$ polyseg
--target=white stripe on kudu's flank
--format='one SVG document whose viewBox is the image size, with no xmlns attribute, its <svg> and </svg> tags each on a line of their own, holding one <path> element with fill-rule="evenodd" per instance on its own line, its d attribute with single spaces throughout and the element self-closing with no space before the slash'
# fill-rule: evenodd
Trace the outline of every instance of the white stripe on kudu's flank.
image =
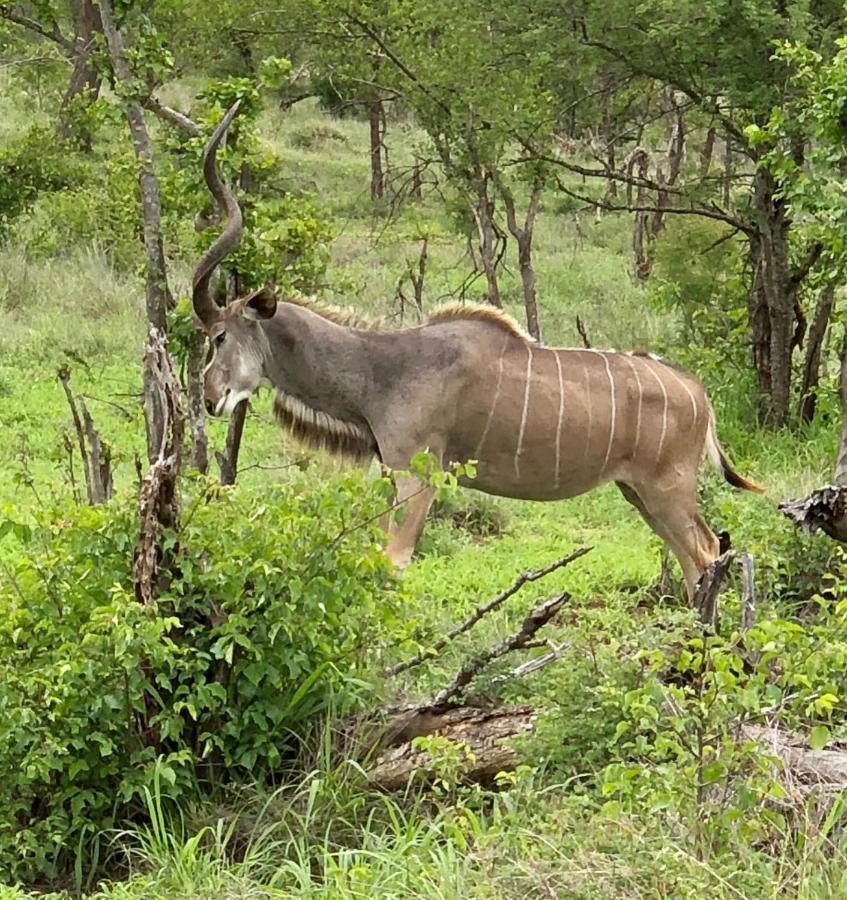
<svg viewBox="0 0 847 900">
<path fill-rule="evenodd" d="M 516 452 L 514 458 L 514 462 L 516 478 L 520 480 L 520 473 L 519 458 L 521 453 L 527 418 L 531 381 L 531 375 L 533 355 L 531 344 L 527 343 L 526 347 L 528 355 L 527 360 L 526 378 L 523 409 Z"/>
<path fill-rule="evenodd" d="M 672 367 L 667 364 L 663 364 L 664 370 L 671 374 L 676 381 L 684 388 L 690 398 L 693 411 L 693 417 L 692 428 L 696 425 L 698 417 L 698 407 L 693 393 L 689 387 L 681 377 L 676 373 Z"/>
<path fill-rule="evenodd" d="M 609 362 L 607 353 L 601 353 L 605 365 L 606 371 L 609 380 L 611 404 L 610 425 L 609 439 L 603 463 L 600 472 L 601 476 L 604 473 L 609 460 L 613 444 L 616 426 L 616 402 L 614 381 Z"/>
<path fill-rule="evenodd" d="M 587 423 L 586 442 L 584 454 L 584 462 L 588 459 L 591 440 L 592 422 L 592 409 L 589 374 L 587 365 L 583 361 L 583 371 L 585 379 L 585 396 L 587 419 Z M 596 351 L 587 350 L 586 352 L 590 353 Z"/>
<path fill-rule="evenodd" d="M 637 451 L 640 439 L 640 435 L 642 414 L 643 392 L 642 384 L 634 360 L 630 354 L 624 354 L 623 357 L 628 363 L 631 369 L 637 385 L 638 391 L 638 404 L 636 416 L 636 423 L 635 438 L 632 450 L 633 457 Z"/>
<path fill-rule="evenodd" d="M 647 364 L 647 368 L 651 373 L 659 385 L 663 395 L 663 411 L 662 426 L 656 459 L 657 463 L 661 459 L 661 455 L 664 441 L 666 435 L 667 425 L 668 400 L 666 388 L 663 382 L 650 363 L 656 363 L 651 357 L 642 357 Z"/>
<path fill-rule="evenodd" d="M 561 365 L 558 351 L 553 350 L 554 357 L 556 361 L 558 375 L 559 395 L 559 407 L 555 448 L 556 452 L 556 464 L 555 487 L 558 488 L 560 481 L 560 459 L 561 431 L 563 419 L 564 407 L 564 390 Z"/>
<path fill-rule="evenodd" d="M 482 448 L 487 437 L 492 423 L 495 410 L 500 395 L 503 373 L 503 359 L 509 340 L 510 335 L 505 335 L 498 361 L 498 375 L 492 403 L 490 408 L 485 426 L 476 449 L 475 458 L 479 459 Z"/>
</svg>

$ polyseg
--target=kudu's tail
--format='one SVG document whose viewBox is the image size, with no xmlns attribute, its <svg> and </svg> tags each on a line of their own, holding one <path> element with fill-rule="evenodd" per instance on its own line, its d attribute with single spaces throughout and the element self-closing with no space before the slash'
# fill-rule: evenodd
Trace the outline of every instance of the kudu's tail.
<svg viewBox="0 0 847 900">
<path fill-rule="evenodd" d="M 764 493 L 764 488 L 756 483 L 742 476 L 734 470 L 730 461 L 717 439 L 714 411 L 709 403 L 709 421 L 706 438 L 705 451 L 713 465 L 722 473 L 726 481 L 731 485 L 738 488 L 757 493 Z"/>
</svg>

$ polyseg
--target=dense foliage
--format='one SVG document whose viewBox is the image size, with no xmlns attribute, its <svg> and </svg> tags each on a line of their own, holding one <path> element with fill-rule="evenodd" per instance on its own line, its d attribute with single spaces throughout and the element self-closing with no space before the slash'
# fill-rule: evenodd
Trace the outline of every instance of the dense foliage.
<svg viewBox="0 0 847 900">
<path fill-rule="evenodd" d="M 0 871 L 13 880 L 56 876 L 75 854 L 79 866 L 104 850 L 101 834 L 130 815 L 155 769 L 169 797 L 189 797 L 198 778 L 224 784 L 227 780 L 264 779 L 291 757 L 307 720 L 331 706 L 341 712 L 364 699 L 365 685 L 358 678 L 378 637 L 391 628 L 394 614 L 386 564 L 368 522 L 385 504 L 384 491 L 353 478 L 336 478 L 305 491 L 299 482 L 260 493 L 220 491 L 199 481 L 187 499 L 173 569 L 177 573 L 153 606 L 144 607 L 130 594 L 136 521 L 131 500 L 126 496 L 105 507 L 76 509 L 31 529 L 16 529 L 26 546 L 4 580 L 0 602 L 4 611 L 0 635 L 0 764 L 4 788 L 0 802 Z"/>
</svg>

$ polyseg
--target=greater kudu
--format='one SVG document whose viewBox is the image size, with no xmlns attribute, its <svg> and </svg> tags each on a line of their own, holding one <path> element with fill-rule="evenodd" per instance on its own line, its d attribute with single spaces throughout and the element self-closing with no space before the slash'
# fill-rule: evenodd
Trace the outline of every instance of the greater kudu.
<svg viewBox="0 0 847 900">
<path fill-rule="evenodd" d="M 196 266 L 193 305 L 209 340 L 209 360 L 205 373 L 206 407 L 212 415 L 228 415 L 266 381 L 276 390 L 276 416 L 300 437 L 349 455 L 378 458 L 391 469 L 406 470 L 414 453 L 427 448 L 445 465 L 476 459 L 476 477 L 466 485 L 489 494 L 532 500 L 554 500 L 576 496 L 612 479 L 679 560 L 690 596 L 704 570 L 718 556 L 719 542 L 697 509 L 696 474 L 706 454 L 731 485 L 753 491 L 762 489 L 735 472 L 718 442 L 713 409 L 702 385 L 692 376 L 652 356 L 609 351 L 545 348 L 534 342 L 514 321 L 491 307 L 456 306 L 439 309 L 421 326 L 388 332 L 352 327 L 332 312 L 301 303 L 278 301 L 270 289 L 262 289 L 221 309 L 209 295 L 210 274 L 240 238 L 242 223 L 238 204 L 216 171 L 216 151 L 234 113 L 231 109 L 211 138 L 204 159 L 205 180 L 228 220 L 221 235 Z M 409 562 L 433 498 L 433 490 L 408 477 L 397 481 L 397 501 L 409 503 L 403 520 L 392 524 L 386 553 L 398 566 Z"/>
</svg>

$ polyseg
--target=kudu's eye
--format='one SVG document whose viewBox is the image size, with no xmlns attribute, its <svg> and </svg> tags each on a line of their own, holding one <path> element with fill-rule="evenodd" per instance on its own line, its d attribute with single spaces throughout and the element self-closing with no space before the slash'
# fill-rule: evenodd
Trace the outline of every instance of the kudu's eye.
<svg viewBox="0 0 847 900">
<path fill-rule="evenodd" d="M 215 336 L 214 341 L 214 346 L 220 346 L 224 341 L 226 336 L 226 332 L 221 332 Z"/>
</svg>

